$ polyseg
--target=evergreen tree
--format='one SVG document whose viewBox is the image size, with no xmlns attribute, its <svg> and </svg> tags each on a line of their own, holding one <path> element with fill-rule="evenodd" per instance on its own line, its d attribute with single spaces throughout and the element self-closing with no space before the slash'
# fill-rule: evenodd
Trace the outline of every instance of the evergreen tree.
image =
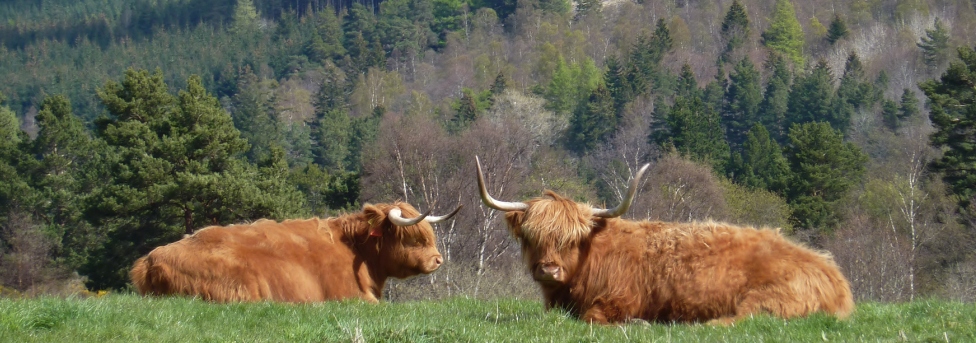
<svg viewBox="0 0 976 343">
<path fill-rule="evenodd" d="M 930 137 L 931 145 L 943 151 L 943 155 L 931 163 L 932 169 L 941 173 L 944 180 L 959 198 L 961 206 L 965 208 L 973 204 L 976 199 L 976 143 L 976 106 L 976 51 L 968 47 L 960 47 L 957 52 L 961 62 L 953 62 L 940 78 L 924 81 L 919 86 L 928 98 L 930 109 L 929 115 L 935 130 Z"/>
<path fill-rule="evenodd" d="M 841 79 L 837 92 L 837 96 L 839 100 L 844 101 L 851 105 L 856 110 L 863 109 L 874 105 L 872 97 L 873 89 L 873 85 L 867 81 L 863 67 L 863 65 L 855 52 L 850 52 L 846 61 L 844 73 Z"/>
<path fill-rule="evenodd" d="M 789 96 L 792 82 L 792 74 L 784 58 L 780 54 L 772 53 L 766 62 L 765 67 L 770 76 L 765 89 L 763 99 L 759 106 L 759 122 L 763 124 L 769 131 L 771 136 L 775 141 L 783 143 L 786 139 L 788 124 L 786 116 L 788 111 Z"/>
<path fill-rule="evenodd" d="M 771 49 L 788 57 L 798 66 L 804 64 L 804 57 L 803 53 L 804 43 L 804 34 L 795 13 L 793 6 L 789 0 L 777 0 L 775 4 L 774 11 L 769 28 L 762 34 L 763 44 Z"/>
<path fill-rule="evenodd" d="M 26 134 L 20 130 L 20 124 L 15 113 L 4 104 L 0 109 L 0 180 L 4 180 L 0 184 L 0 221 L 5 220 L 10 211 L 25 205 L 24 198 L 32 191 L 18 169 L 18 165 L 27 158 L 21 144 L 29 140 Z M 0 93 L 0 103 L 5 103 L 6 97 Z"/>
<path fill-rule="evenodd" d="M 669 89 L 666 77 L 666 71 L 660 67 L 660 63 L 665 55 L 673 48 L 673 42 L 667 24 L 663 19 L 658 19 L 654 33 L 649 37 L 643 34 L 639 35 L 636 44 L 631 50 L 628 68 L 628 82 L 632 87 L 634 95 L 645 94 L 653 90 L 658 91 Z"/>
<path fill-rule="evenodd" d="M 944 63 L 948 59 L 949 49 L 949 32 L 940 19 L 936 18 L 933 30 L 925 30 L 926 34 L 917 45 L 921 49 L 924 63 L 931 68 L 936 68 Z"/>
<path fill-rule="evenodd" d="M 628 75 L 625 68 L 620 63 L 615 56 L 612 55 L 607 57 L 605 63 L 607 69 L 605 73 L 605 86 L 613 98 L 616 113 L 621 113 L 626 105 L 634 98 L 634 91 L 628 80 Z"/>
<path fill-rule="evenodd" d="M 330 7 L 327 7 L 319 12 L 316 19 L 317 23 L 316 30 L 313 31 L 312 38 L 306 47 L 306 54 L 312 62 L 324 64 L 326 59 L 338 59 L 345 55 L 346 51 L 343 45 L 343 39 L 345 35 L 342 29 L 341 21 L 335 14 L 334 10 Z"/>
<path fill-rule="evenodd" d="M 828 42 L 832 45 L 838 41 L 847 37 L 849 34 L 846 24 L 839 14 L 835 14 L 835 15 L 831 22 L 830 21 L 827 37 Z"/>
<path fill-rule="evenodd" d="M 756 123 L 746 135 L 741 154 L 734 154 L 735 158 L 731 168 L 733 179 L 738 183 L 754 189 L 763 189 L 785 195 L 790 176 L 789 164 L 783 154 L 782 148 L 771 137 L 763 125 Z"/>
<path fill-rule="evenodd" d="M 575 112 L 570 121 L 570 130 L 568 134 L 570 148 L 581 154 L 597 146 L 600 142 L 604 142 L 616 130 L 618 119 L 614 107 L 614 100 L 606 87 L 600 85 L 590 94 L 586 103 Z"/>
<path fill-rule="evenodd" d="M 251 162 L 255 163 L 270 157 L 272 146 L 281 144 L 281 133 L 278 120 L 272 109 L 272 101 L 270 93 L 262 84 L 261 80 L 246 68 L 238 79 L 237 92 L 232 99 L 233 108 L 232 115 L 235 127 L 241 132 L 241 136 L 249 143 L 250 148 L 245 154 Z"/>
<path fill-rule="evenodd" d="M 797 226 L 809 229 L 830 230 L 840 221 L 837 204 L 853 186 L 859 184 L 864 175 L 867 156 L 851 143 L 843 141 L 843 134 L 823 121 L 792 125 L 789 135 L 790 144 L 786 146 L 785 153 L 793 176 L 788 187 L 787 199 L 792 208 Z"/>
<path fill-rule="evenodd" d="M 40 200 L 33 207 L 34 217 L 45 223 L 47 233 L 55 238 L 57 259 L 62 265 L 73 270 L 81 266 L 88 258 L 89 253 L 101 238 L 101 234 L 83 219 L 83 205 L 85 198 L 101 180 L 90 177 L 91 163 L 98 159 L 97 155 L 103 146 L 92 141 L 81 120 L 73 114 L 70 103 L 65 95 L 57 95 L 45 99 L 36 118 L 40 129 L 36 138 L 30 144 L 30 150 L 34 163 L 23 171 L 32 174 L 31 187 L 35 189 Z"/>
<path fill-rule="evenodd" d="M 845 130 L 850 118 L 835 118 L 834 105 L 833 107 L 834 93 L 831 71 L 825 61 L 821 60 L 808 74 L 797 77 L 789 93 L 787 113 L 787 119 L 790 124 L 799 124 L 811 122 L 827 122 L 833 125 L 842 125 Z"/>
<path fill-rule="evenodd" d="M 738 0 L 734 0 L 730 8 L 726 14 L 722 22 L 720 34 L 725 45 L 719 58 L 720 62 L 730 62 L 733 52 L 737 49 L 743 46 L 749 37 L 750 29 L 748 16 L 744 8 Z"/>
<path fill-rule="evenodd" d="M 882 120 L 886 127 L 892 131 L 896 131 L 900 127 L 900 123 L 898 119 L 899 113 L 898 103 L 892 100 L 884 99 L 882 102 Z"/>
<path fill-rule="evenodd" d="M 238 157 L 248 149 L 248 144 L 233 125 L 230 115 L 221 108 L 217 100 L 205 91 L 200 78 L 194 75 L 188 79 L 187 87 L 176 96 L 169 94 L 161 71 L 151 74 L 147 71 L 127 70 L 121 83 L 109 82 L 97 92 L 111 117 L 103 117 L 97 121 L 97 134 L 109 147 L 101 162 L 108 179 L 91 193 L 85 213 L 90 223 L 106 231 L 105 241 L 92 252 L 97 258 L 89 259 L 81 269 L 94 288 L 121 287 L 128 281 L 127 272 L 135 258 L 160 245 L 171 242 L 204 226 L 216 223 L 224 224 L 265 217 L 281 218 L 304 213 L 303 204 L 292 197 L 281 198 L 282 190 L 264 188 L 271 184 L 259 170 Z"/>
<path fill-rule="evenodd" d="M 695 76 L 689 64 L 683 64 L 681 70 L 680 75 L 678 76 L 676 88 L 676 95 L 687 98 L 694 97 L 701 97 L 701 93 Z"/>
<path fill-rule="evenodd" d="M 903 93 L 900 99 L 898 119 L 900 120 L 904 120 L 915 117 L 921 113 L 919 106 L 919 102 L 914 93 L 908 88 L 904 88 Z"/>
<path fill-rule="evenodd" d="M 748 131 L 759 121 L 759 114 L 760 104 L 763 99 L 761 89 L 759 73 L 748 58 L 743 58 L 735 67 L 733 71 L 729 76 L 729 85 L 725 94 L 725 104 L 723 122 L 729 142 L 735 150 L 744 142 Z"/>
<path fill-rule="evenodd" d="M 652 137 L 653 141 L 666 149 L 672 147 L 681 154 L 695 160 L 701 161 L 710 165 L 717 171 L 723 171 L 728 161 L 730 152 L 728 144 L 724 138 L 719 115 L 715 110 L 705 105 L 701 99 L 697 97 L 686 98 L 677 96 L 674 105 L 669 108 L 661 107 L 663 113 L 657 115 L 664 118 L 666 128 L 655 132 Z"/>
<path fill-rule="evenodd" d="M 493 106 L 497 97 L 504 93 L 506 89 L 508 89 L 510 81 L 503 72 L 499 72 L 496 77 L 489 89 L 489 105 Z"/>
<path fill-rule="evenodd" d="M 252 0 L 236 0 L 236 5 L 234 8 L 232 30 L 235 34 L 248 34 L 257 32 L 258 28 L 258 21 L 260 17 L 256 9 Z"/>
<path fill-rule="evenodd" d="M 456 113 L 453 119 L 454 125 L 458 131 L 466 127 L 477 119 L 478 115 L 478 105 L 477 107 L 475 96 L 470 89 L 464 89 L 462 92 L 462 97 L 458 100 Z"/>
</svg>

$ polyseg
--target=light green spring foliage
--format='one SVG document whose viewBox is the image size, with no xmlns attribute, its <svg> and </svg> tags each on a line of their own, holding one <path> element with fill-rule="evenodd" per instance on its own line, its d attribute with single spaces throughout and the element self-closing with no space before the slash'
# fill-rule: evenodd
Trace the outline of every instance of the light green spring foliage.
<svg viewBox="0 0 976 343">
<path fill-rule="evenodd" d="M 101 298 L 79 299 L 0 299 L 0 342 L 131 342 L 135 341 L 172 342 L 244 341 L 251 342 L 641 342 L 852 342 L 936 341 L 963 342 L 976 340 L 976 304 L 927 300 L 891 305 L 861 303 L 851 318 L 841 321 L 829 316 L 816 314 L 806 318 L 787 320 L 764 316 L 742 321 L 731 327 L 680 324 L 672 325 L 638 323 L 619 326 L 602 326 L 583 323 L 560 311 L 545 312 L 537 300 L 475 300 L 458 298 L 432 302 L 385 303 L 374 305 L 351 301 L 299 305 L 266 303 L 242 304 L 214 304 L 183 298 L 145 298 L 129 295 L 111 295 Z"/>
<path fill-rule="evenodd" d="M 788 0 L 777 0 L 774 8 L 774 12 L 772 16 L 770 27 L 762 34 L 763 44 L 773 50 L 787 56 L 798 66 L 802 66 L 805 60 L 803 52 L 804 46 L 804 34 L 801 26 L 796 16 L 792 3 Z"/>
</svg>

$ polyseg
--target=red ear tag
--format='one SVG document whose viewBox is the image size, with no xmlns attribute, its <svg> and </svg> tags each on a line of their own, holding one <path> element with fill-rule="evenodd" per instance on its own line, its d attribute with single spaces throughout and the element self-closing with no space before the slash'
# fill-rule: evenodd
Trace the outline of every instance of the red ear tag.
<svg viewBox="0 0 976 343">
<path fill-rule="evenodd" d="M 381 226 L 377 226 L 371 230 L 369 235 L 373 237 L 382 237 L 382 228 Z"/>
</svg>

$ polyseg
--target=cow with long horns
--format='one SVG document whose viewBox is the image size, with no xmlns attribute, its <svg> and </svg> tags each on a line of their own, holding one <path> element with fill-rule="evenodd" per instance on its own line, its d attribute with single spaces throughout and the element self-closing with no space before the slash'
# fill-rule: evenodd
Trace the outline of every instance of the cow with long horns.
<svg viewBox="0 0 976 343">
<path fill-rule="evenodd" d="M 206 227 L 176 242 L 157 248 L 135 262 L 130 274 L 133 283 L 142 295 L 189 295 L 216 302 L 253 301 L 311 302 L 355 298 L 374 303 L 380 300 L 387 277 L 403 278 L 433 272 L 444 262 L 435 245 L 435 235 L 430 224 L 446 220 L 458 212 L 460 206 L 448 215 L 439 217 L 420 213 L 408 203 L 397 202 L 392 204 L 366 204 L 360 212 L 325 219 L 289 220 L 278 222 L 271 220 L 259 220 L 250 224 Z"/>
<path fill-rule="evenodd" d="M 632 221 L 617 218 L 626 212 L 631 205 L 642 175 L 650 165 L 642 167 L 630 182 L 628 193 L 620 205 L 609 210 L 571 201 L 551 191 L 546 191 L 545 196 L 524 202 L 495 201 L 488 193 L 479 159 L 477 164 L 480 193 L 485 206 L 504 212 L 511 234 L 519 241 L 531 275 L 542 289 L 546 308 L 561 307 L 586 322 L 616 323 L 639 319 L 658 322 L 707 322 L 726 325 L 755 314 L 765 313 L 785 318 L 824 312 L 840 318 L 846 318 L 855 308 L 849 284 L 829 254 L 813 250 L 789 241 L 776 230 L 736 226 L 713 222 L 680 223 L 653 221 Z"/>
</svg>

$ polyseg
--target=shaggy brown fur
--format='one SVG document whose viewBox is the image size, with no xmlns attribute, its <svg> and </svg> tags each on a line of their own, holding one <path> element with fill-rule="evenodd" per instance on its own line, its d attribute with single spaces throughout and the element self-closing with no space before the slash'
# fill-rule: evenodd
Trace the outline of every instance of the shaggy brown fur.
<svg viewBox="0 0 976 343">
<path fill-rule="evenodd" d="M 589 205 L 576 203 L 547 191 L 548 197 L 529 200 L 529 210 L 507 212 L 506 219 L 512 233 L 520 240 L 531 272 L 542 288 L 547 308 L 562 307 L 585 321 L 601 323 L 623 322 L 634 319 L 662 322 L 709 322 L 725 325 L 760 312 L 787 318 L 823 312 L 845 319 L 855 307 L 849 284 L 829 254 L 810 249 L 789 241 L 776 230 L 741 227 L 714 222 L 694 223 L 673 223 L 585 217 L 591 211 Z"/>
<path fill-rule="evenodd" d="M 174 243 L 157 248 L 135 262 L 130 274 L 134 286 L 144 295 L 190 295 L 217 302 L 256 301 L 312 302 L 348 298 L 359 298 L 376 303 L 380 298 L 387 277 L 403 278 L 436 270 L 443 261 L 435 245 L 435 238 L 431 225 L 425 221 L 406 227 L 394 226 L 387 218 L 387 213 L 394 207 L 400 208 L 404 217 L 416 217 L 420 213 L 410 205 L 399 202 L 392 204 L 365 205 L 362 212 L 344 215 L 336 218 L 276 221 L 260 220 L 250 224 L 207 227 Z"/>
</svg>

